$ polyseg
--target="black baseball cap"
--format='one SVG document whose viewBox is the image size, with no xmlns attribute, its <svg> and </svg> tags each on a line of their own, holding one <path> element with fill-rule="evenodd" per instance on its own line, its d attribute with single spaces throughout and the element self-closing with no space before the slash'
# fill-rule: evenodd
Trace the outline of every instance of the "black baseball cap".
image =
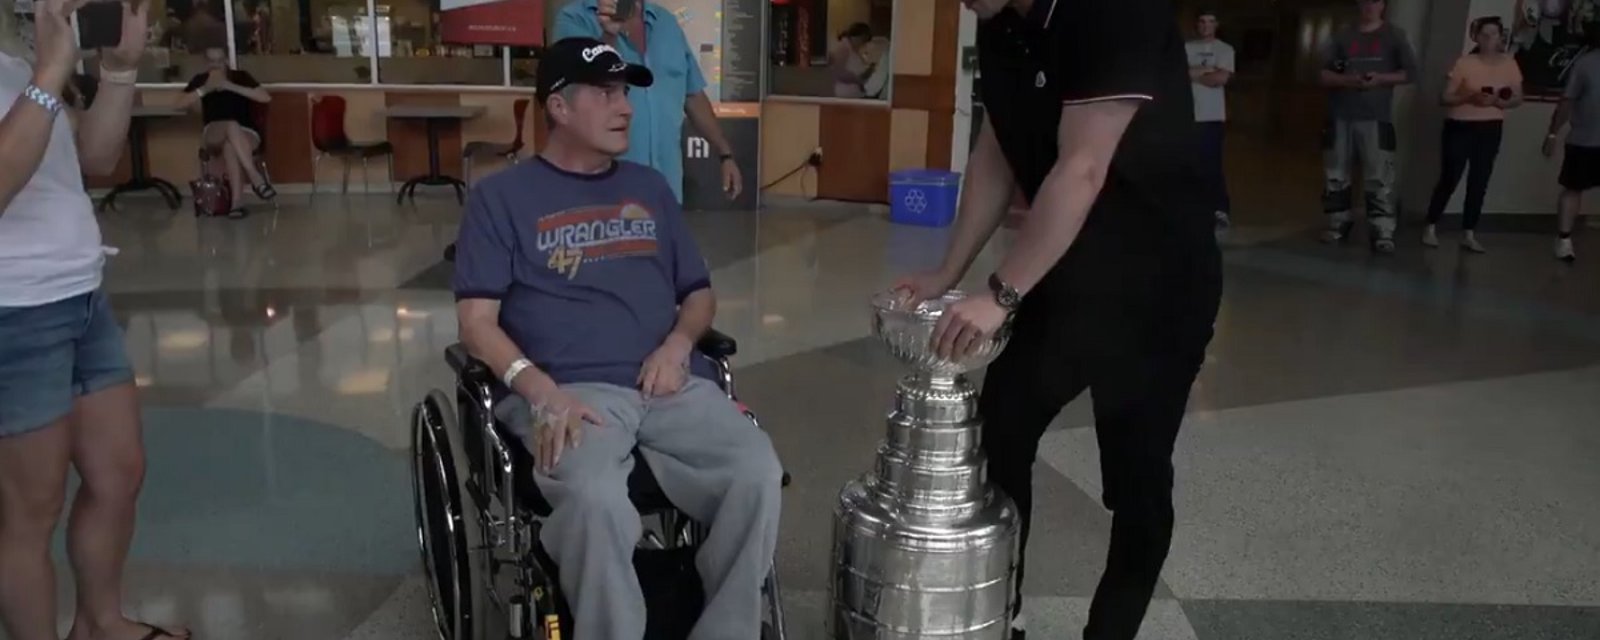
<svg viewBox="0 0 1600 640">
<path fill-rule="evenodd" d="M 593 38 L 574 37 L 560 40 L 546 48 L 536 71 L 536 96 L 541 103 L 560 90 L 574 84 L 599 84 L 622 80 L 631 86 L 646 87 L 653 85 L 653 73 L 644 66 L 627 63 L 612 46 Z"/>
</svg>

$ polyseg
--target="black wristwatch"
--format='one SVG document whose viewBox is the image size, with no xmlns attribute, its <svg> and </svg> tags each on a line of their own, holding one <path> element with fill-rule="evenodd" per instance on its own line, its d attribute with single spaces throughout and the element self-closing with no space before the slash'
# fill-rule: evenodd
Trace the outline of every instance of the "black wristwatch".
<svg viewBox="0 0 1600 640">
<path fill-rule="evenodd" d="M 991 274 L 988 281 L 988 285 L 997 303 L 1008 311 L 1015 312 L 1020 304 L 1022 295 L 1015 287 L 1002 280 L 998 274 Z"/>
</svg>

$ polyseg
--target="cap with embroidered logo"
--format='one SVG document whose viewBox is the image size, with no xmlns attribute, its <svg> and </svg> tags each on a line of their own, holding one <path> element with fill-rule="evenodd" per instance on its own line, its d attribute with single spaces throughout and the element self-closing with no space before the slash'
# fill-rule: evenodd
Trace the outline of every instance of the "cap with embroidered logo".
<svg viewBox="0 0 1600 640">
<path fill-rule="evenodd" d="M 540 59 L 536 74 L 536 96 L 541 103 L 557 92 L 573 84 L 600 84 L 619 81 L 638 87 L 650 87 L 653 83 L 653 74 L 647 67 L 626 62 L 614 47 L 595 38 L 565 38 L 547 47 Z"/>
</svg>

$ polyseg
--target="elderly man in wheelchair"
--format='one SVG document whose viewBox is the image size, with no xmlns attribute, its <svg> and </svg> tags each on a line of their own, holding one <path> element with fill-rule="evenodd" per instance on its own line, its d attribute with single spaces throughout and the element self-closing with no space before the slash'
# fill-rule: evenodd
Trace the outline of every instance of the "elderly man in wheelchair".
<svg viewBox="0 0 1600 640">
<path fill-rule="evenodd" d="M 468 459 L 467 489 L 478 504 L 482 545 L 465 542 L 460 507 L 438 507 L 455 499 L 453 451 L 437 393 L 418 408 L 418 516 L 442 635 L 472 636 L 475 587 L 507 609 L 509 637 L 558 637 L 566 611 L 579 640 L 637 640 L 652 635 L 677 636 L 662 619 L 685 608 L 670 596 L 704 587 L 699 616 L 690 615 L 690 640 L 781 638 L 782 619 L 773 569 L 783 472 L 770 441 L 732 397 L 725 359 L 734 349 L 732 341 L 710 329 L 716 306 L 707 269 L 687 229 L 673 192 L 657 171 L 615 159 L 628 145 L 628 86 L 650 86 L 653 76 L 599 41 L 572 38 L 552 45 L 542 59 L 537 91 L 551 124 L 548 144 L 536 162 L 521 163 L 480 182 L 471 195 L 454 254 L 454 284 L 462 343 L 447 356 L 459 374 L 462 443 Z M 670 602 L 647 602 L 641 553 L 688 547 L 699 583 L 658 589 Z M 464 559 L 478 545 L 489 549 L 490 577 L 471 579 L 474 563 Z M 494 574 L 501 565 L 514 566 L 512 591 L 502 594 Z M 642 514 L 660 522 L 648 533 Z"/>
</svg>

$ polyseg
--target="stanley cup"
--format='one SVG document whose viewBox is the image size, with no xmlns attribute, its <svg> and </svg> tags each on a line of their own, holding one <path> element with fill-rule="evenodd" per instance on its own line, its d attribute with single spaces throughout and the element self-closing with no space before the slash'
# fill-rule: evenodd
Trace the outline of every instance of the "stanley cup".
<svg viewBox="0 0 1600 640">
<path fill-rule="evenodd" d="M 985 339 L 968 355 L 951 360 L 938 357 L 930 347 L 931 334 L 945 308 L 964 296 L 956 291 L 911 308 L 890 292 L 873 298 L 873 331 L 911 371 L 898 382 L 894 405 L 887 417 L 886 440 L 878 447 L 876 469 L 844 487 L 835 512 L 830 587 L 829 636 L 836 640 L 910 640 L 914 639 L 1003 640 L 1009 632 L 1021 518 L 1010 499 L 986 483 L 986 467 L 979 440 L 982 422 L 976 410 L 978 393 L 964 373 L 989 364 L 1005 346 L 1009 328 Z"/>
</svg>

